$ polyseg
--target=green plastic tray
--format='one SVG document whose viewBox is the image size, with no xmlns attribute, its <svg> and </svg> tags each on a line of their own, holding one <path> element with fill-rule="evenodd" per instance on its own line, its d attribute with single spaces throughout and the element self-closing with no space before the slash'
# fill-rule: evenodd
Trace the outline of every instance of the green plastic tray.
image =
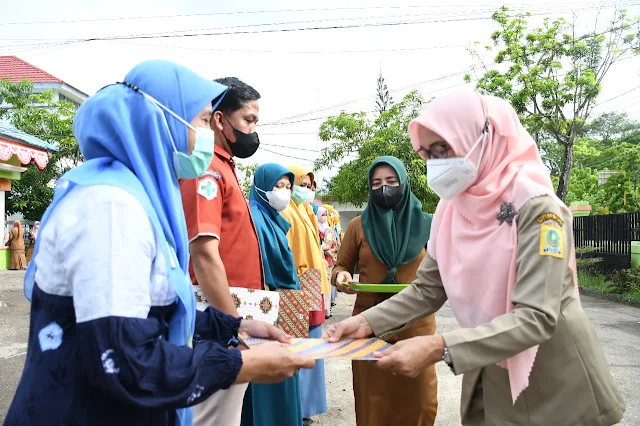
<svg viewBox="0 0 640 426">
<path fill-rule="evenodd" d="M 349 287 L 359 292 L 385 293 L 398 293 L 405 289 L 410 284 L 366 284 L 352 283 L 348 283 Z"/>
</svg>

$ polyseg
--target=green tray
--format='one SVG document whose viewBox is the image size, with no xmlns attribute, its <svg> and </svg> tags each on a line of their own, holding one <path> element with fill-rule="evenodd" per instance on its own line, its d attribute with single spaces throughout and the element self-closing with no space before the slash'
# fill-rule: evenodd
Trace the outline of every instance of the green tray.
<svg viewBox="0 0 640 426">
<path fill-rule="evenodd" d="M 348 283 L 349 287 L 359 292 L 384 293 L 398 293 L 400 292 L 409 286 L 409 284 L 366 284 L 352 283 Z"/>
</svg>

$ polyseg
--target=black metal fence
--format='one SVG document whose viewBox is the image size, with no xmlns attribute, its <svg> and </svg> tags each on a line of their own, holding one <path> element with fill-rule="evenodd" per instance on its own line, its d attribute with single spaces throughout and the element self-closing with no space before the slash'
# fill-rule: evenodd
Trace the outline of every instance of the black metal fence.
<svg viewBox="0 0 640 426">
<path fill-rule="evenodd" d="M 590 249 L 588 256 L 604 257 L 607 269 L 630 268 L 631 246 L 631 241 L 640 241 L 640 212 L 631 213 L 575 217 L 573 221 L 574 241 L 577 249 L 581 248 Z"/>
</svg>

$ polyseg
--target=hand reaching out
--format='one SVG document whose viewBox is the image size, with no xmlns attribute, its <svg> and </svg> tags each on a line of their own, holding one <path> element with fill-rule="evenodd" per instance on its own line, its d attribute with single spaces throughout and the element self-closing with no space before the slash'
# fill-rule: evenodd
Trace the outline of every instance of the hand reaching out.
<svg viewBox="0 0 640 426">
<path fill-rule="evenodd" d="M 342 339 L 346 339 L 355 338 L 355 339 L 368 337 L 373 334 L 373 330 L 367 320 L 361 315 L 356 315 L 338 323 L 328 328 L 323 335 L 323 339 L 327 339 L 331 342 L 336 342 Z"/>
<path fill-rule="evenodd" d="M 243 364 L 236 380 L 237 384 L 250 382 L 266 384 L 271 383 L 277 383 L 294 376 L 298 372 L 300 368 L 312 368 L 316 365 L 314 359 L 296 354 L 282 347 L 280 343 L 274 342 L 262 344 L 249 350 L 241 351 Z"/>
<path fill-rule="evenodd" d="M 439 335 L 432 335 L 430 336 L 420 336 L 398 342 L 386 350 L 373 354 L 378 358 L 377 367 L 381 369 L 387 370 L 410 377 L 415 378 L 427 367 L 441 360 L 443 355 L 445 344 L 444 339 Z"/>
</svg>

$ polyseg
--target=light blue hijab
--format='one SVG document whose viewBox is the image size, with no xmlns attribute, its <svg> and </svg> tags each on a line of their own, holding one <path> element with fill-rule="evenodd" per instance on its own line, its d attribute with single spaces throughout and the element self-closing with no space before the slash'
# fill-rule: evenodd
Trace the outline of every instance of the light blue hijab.
<svg viewBox="0 0 640 426">
<path fill-rule="evenodd" d="M 177 293 L 177 307 L 169 323 L 169 341 L 180 346 L 190 344 L 195 324 L 195 301 L 188 275 L 189 251 L 186 225 L 179 186 L 173 164 L 173 148 L 168 133 L 167 124 L 178 150 L 184 153 L 188 151 L 188 133 L 186 125 L 165 112 L 134 89 L 123 84 L 114 84 L 104 88 L 82 104 L 74 120 L 74 133 L 86 162 L 62 176 L 58 181 L 52 204 L 45 213 L 41 222 L 41 231 L 46 228 L 48 219 L 62 199 L 72 191 L 75 186 L 108 185 L 125 189 L 141 202 L 151 221 L 157 241 L 164 242 L 158 249 L 164 251 L 168 266 L 169 278 Z M 227 87 L 201 77 L 185 67 L 166 61 L 154 60 L 140 63 L 127 74 L 124 81 L 147 93 L 187 122 L 193 120 L 199 112 L 215 99 L 220 100 Z M 25 279 L 25 296 L 31 300 L 36 269 L 35 262 L 30 262 Z M 180 409 L 178 413 L 177 426 L 191 426 L 192 409 Z M 35 244 L 34 259 L 38 255 L 40 239 Z"/>
</svg>

